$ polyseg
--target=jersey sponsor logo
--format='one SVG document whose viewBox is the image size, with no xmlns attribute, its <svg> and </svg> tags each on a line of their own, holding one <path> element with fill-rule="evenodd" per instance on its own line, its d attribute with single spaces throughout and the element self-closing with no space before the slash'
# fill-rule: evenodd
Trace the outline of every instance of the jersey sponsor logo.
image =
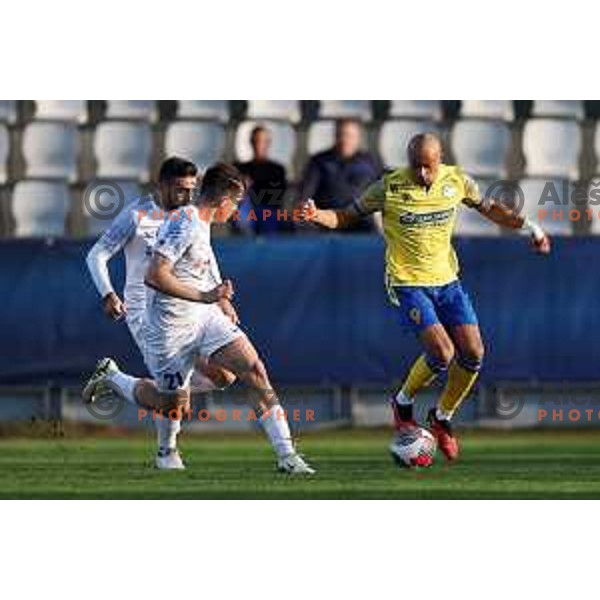
<svg viewBox="0 0 600 600">
<path fill-rule="evenodd" d="M 414 184 L 410 183 L 406 182 L 408 183 L 390 183 L 389 185 L 389 189 L 390 193 L 395 194 L 399 194 L 402 190 L 413 189 L 414 189 Z"/>
<path fill-rule="evenodd" d="M 454 208 L 445 210 L 419 214 L 411 212 L 407 212 L 400 215 L 399 220 L 402 225 L 418 225 L 416 226 L 447 222 L 454 212 Z"/>
<path fill-rule="evenodd" d="M 455 196 L 457 194 L 457 190 L 455 186 L 449 184 L 445 184 L 442 188 L 442 195 L 447 198 L 451 198 Z"/>
</svg>

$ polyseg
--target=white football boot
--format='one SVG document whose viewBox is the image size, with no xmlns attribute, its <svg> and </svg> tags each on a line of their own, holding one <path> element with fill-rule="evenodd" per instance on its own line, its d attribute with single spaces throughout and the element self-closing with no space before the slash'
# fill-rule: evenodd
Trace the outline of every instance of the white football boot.
<svg viewBox="0 0 600 600">
<path fill-rule="evenodd" d="M 293 453 L 279 459 L 277 466 L 278 471 L 292 475 L 302 474 L 311 475 L 316 473 L 316 470 L 309 466 L 300 455 L 296 453 Z"/>
<path fill-rule="evenodd" d="M 118 367 L 114 360 L 110 358 L 102 358 L 97 364 L 94 372 L 87 382 L 82 392 L 83 401 L 88 404 L 95 401 L 97 393 L 101 395 L 107 392 L 110 386 L 106 380 L 108 376 L 113 374 L 118 371 Z"/>
<path fill-rule="evenodd" d="M 156 456 L 156 468 L 160 470 L 183 470 L 186 468 L 179 452 L 177 449 L 169 449 L 165 451 L 159 451 Z"/>
</svg>

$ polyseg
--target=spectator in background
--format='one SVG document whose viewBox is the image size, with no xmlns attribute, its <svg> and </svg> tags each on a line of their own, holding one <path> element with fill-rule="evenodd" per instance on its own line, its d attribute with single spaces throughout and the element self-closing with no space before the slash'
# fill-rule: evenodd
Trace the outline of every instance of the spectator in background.
<svg viewBox="0 0 600 600">
<path fill-rule="evenodd" d="M 318 209 L 339 209 L 344 208 L 360 197 L 365 188 L 382 176 L 383 170 L 380 161 L 370 153 L 361 149 L 361 128 L 359 123 L 352 119 L 344 119 L 336 122 L 335 143 L 333 148 L 314 155 L 308 163 L 301 186 L 301 197 L 304 201 L 312 197 Z M 366 220 L 345 231 L 374 231 L 373 221 Z"/>
<path fill-rule="evenodd" d="M 247 199 L 240 208 L 241 220 L 237 224 L 242 230 L 251 231 L 257 234 L 268 234 L 291 230 L 291 224 L 277 218 L 277 211 L 284 208 L 284 199 L 287 186 L 285 166 L 269 159 L 269 153 L 272 141 L 271 133 L 265 126 L 259 125 L 252 130 L 250 140 L 254 158 L 246 163 L 236 163 L 236 167 L 250 180 Z M 249 218 L 251 209 L 256 216 L 256 221 Z M 268 212 L 264 211 L 271 211 L 270 217 Z"/>
</svg>

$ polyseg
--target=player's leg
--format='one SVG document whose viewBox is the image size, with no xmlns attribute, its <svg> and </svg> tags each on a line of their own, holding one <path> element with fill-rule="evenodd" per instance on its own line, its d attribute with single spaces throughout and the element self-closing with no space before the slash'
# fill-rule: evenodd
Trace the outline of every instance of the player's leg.
<svg viewBox="0 0 600 600">
<path fill-rule="evenodd" d="M 471 390 L 478 376 L 483 358 L 484 350 L 476 315 L 469 297 L 458 281 L 448 286 L 441 292 L 437 307 L 438 313 L 455 346 L 455 356 L 448 370 L 448 377 L 446 385 L 438 401 L 437 407 L 430 412 L 429 419 L 433 432 L 437 437 L 440 448 L 449 460 L 457 459 L 459 451 L 458 443 L 451 427 L 451 421 L 459 407 Z"/>
<path fill-rule="evenodd" d="M 418 391 L 431 384 L 438 375 L 446 370 L 452 359 L 454 352 L 452 341 L 439 320 L 428 288 L 407 287 L 395 289 L 395 294 L 398 301 L 400 321 L 404 328 L 413 331 L 419 339 L 423 350 L 410 369 L 406 378 L 391 400 L 396 428 L 401 429 L 407 424 L 414 424 L 413 409 L 414 399 Z"/>
<path fill-rule="evenodd" d="M 278 469 L 293 474 L 311 474 L 315 472 L 297 453 L 293 443 L 285 411 L 281 406 L 277 395 L 272 386 L 264 364 L 260 359 L 256 350 L 247 337 L 238 330 L 231 340 L 221 346 L 211 354 L 210 363 L 235 374 L 237 378 L 249 387 L 251 394 L 251 400 L 255 410 L 259 416 L 259 421 L 278 458 Z M 226 331 L 224 335 L 214 337 L 225 340 L 227 336 Z"/>
<path fill-rule="evenodd" d="M 222 368 L 211 364 L 207 357 L 199 356 L 195 359 L 194 366 L 194 370 L 190 384 L 192 392 L 206 393 L 213 391 L 224 390 L 235 382 L 236 376 L 232 373 Z"/>
</svg>

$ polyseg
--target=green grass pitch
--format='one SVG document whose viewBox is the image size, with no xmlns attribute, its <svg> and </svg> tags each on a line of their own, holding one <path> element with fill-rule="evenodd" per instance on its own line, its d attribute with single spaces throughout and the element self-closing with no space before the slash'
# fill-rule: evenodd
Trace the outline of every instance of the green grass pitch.
<svg viewBox="0 0 600 600">
<path fill-rule="evenodd" d="M 181 445 L 188 468 L 185 472 L 158 472 L 152 468 L 153 438 L 136 435 L 130 438 L 87 437 L 46 439 L 0 438 L 0 498 L 104 498 L 108 499 L 145 498 L 227 498 L 342 499 L 469 498 L 600 498 L 600 431 L 588 430 L 561 432 L 503 432 L 467 431 L 461 433 L 462 455 L 460 462 L 448 467 L 439 453 L 434 467 L 420 471 L 401 470 L 392 463 L 387 447 L 391 435 L 389 431 L 352 431 L 348 430 L 305 434 L 300 441 L 302 450 L 319 471 L 317 476 L 298 479 L 274 473 L 274 461 L 267 443 L 259 435 L 229 436 L 182 436 Z"/>
</svg>

